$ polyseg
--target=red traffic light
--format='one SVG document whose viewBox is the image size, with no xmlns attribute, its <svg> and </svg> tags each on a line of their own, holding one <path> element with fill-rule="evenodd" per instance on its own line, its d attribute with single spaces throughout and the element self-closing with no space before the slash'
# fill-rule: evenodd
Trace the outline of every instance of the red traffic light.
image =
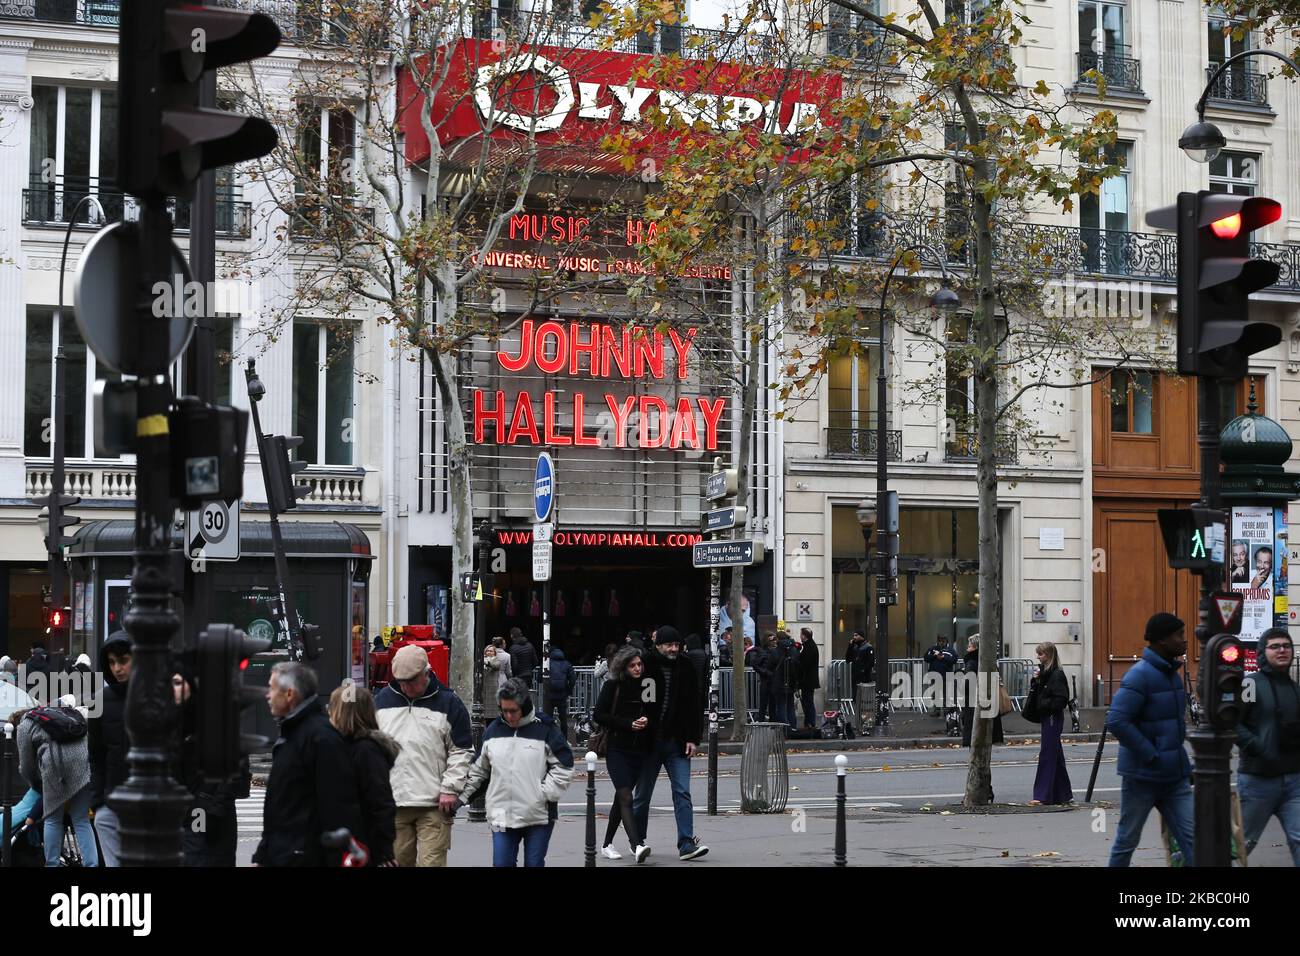
<svg viewBox="0 0 1300 956">
<path fill-rule="evenodd" d="M 1242 227 L 1242 217 L 1240 213 L 1236 213 L 1215 221 L 1210 224 L 1210 228 L 1218 239 L 1231 239 L 1236 237 Z"/>
<path fill-rule="evenodd" d="M 1219 658 L 1223 662 L 1229 664 L 1235 664 L 1241 656 L 1241 648 L 1235 644 L 1226 644 L 1220 648 Z"/>
<path fill-rule="evenodd" d="M 242 671 L 247 669 L 251 659 L 245 658 L 240 661 L 239 668 Z"/>
<path fill-rule="evenodd" d="M 51 627 L 61 627 L 63 624 L 63 616 L 62 612 L 58 610 L 51 611 L 50 621 Z"/>
</svg>

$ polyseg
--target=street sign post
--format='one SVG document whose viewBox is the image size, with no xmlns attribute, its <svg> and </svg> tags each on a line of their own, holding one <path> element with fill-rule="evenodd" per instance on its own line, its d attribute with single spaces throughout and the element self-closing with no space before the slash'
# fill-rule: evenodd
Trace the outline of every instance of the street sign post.
<svg viewBox="0 0 1300 956">
<path fill-rule="evenodd" d="M 534 488 L 534 512 L 535 520 L 538 524 L 549 522 L 555 505 L 555 465 L 548 452 L 539 453 L 535 469 Z"/>
<path fill-rule="evenodd" d="M 698 543 L 693 546 L 693 567 L 700 568 L 747 566 L 762 562 L 764 553 L 764 544 L 761 539 L 751 540 L 715 541 Z"/>
<path fill-rule="evenodd" d="M 542 584 L 542 661 L 543 683 L 549 677 L 550 629 L 550 583 L 553 567 L 553 545 L 551 540 L 557 496 L 556 471 L 554 461 L 548 452 L 539 452 L 534 475 L 534 515 L 535 521 L 532 551 L 534 581 Z"/>
<path fill-rule="evenodd" d="M 187 511 L 185 532 L 186 554 L 191 558 L 218 561 L 237 561 L 240 557 L 240 499 L 228 503 L 218 500 L 206 502 L 202 510 Z"/>
</svg>

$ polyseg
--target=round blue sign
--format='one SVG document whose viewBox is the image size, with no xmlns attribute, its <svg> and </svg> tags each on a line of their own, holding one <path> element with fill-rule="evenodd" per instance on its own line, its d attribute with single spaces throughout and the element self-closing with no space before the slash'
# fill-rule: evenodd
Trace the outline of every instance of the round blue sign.
<svg viewBox="0 0 1300 956">
<path fill-rule="evenodd" d="M 555 466 L 549 453 L 541 452 L 538 457 L 535 471 L 534 490 L 534 500 L 535 518 L 538 523 L 544 523 L 548 521 L 553 513 L 555 500 Z"/>
</svg>

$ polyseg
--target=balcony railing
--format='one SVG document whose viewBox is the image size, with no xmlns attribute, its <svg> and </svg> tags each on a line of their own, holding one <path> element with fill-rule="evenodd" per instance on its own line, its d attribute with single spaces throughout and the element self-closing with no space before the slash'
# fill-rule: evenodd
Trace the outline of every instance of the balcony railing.
<svg viewBox="0 0 1300 956">
<path fill-rule="evenodd" d="M 1077 53 L 1078 75 L 1080 83 L 1089 84 L 1093 83 L 1092 79 L 1084 75 L 1095 70 L 1105 81 L 1108 88 L 1136 92 L 1141 92 L 1141 81 L 1140 62 L 1129 55 L 1131 48 L 1123 45 L 1117 45 L 1098 53 L 1090 51 Z"/>
<path fill-rule="evenodd" d="M 960 432 L 947 442 L 945 458 L 950 462 L 975 462 L 978 451 L 978 442 L 974 433 Z M 999 464 L 1015 464 L 1018 459 L 1016 435 L 1008 433 L 998 433 L 996 437 L 996 459 Z"/>
<path fill-rule="evenodd" d="M 66 226 L 78 202 L 93 191 L 110 222 L 139 220 L 140 208 L 135 198 L 114 190 L 101 191 L 98 186 L 90 185 L 55 184 L 23 189 L 23 224 L 29 226 Z M 233 199 L 234 194 L 218 192 L 216 207 L 216 234 L 230 238 L 248 238 L 251 234 L 251 204 Z M 192 205 L 189 201 L 169 199 L 169 208 L 177 232 L 187 232 L 191 229 Z M 88 203 L 78 211 L 76 226 L 96 229 L 101 223 L 98 210 Z"/>
<path fill-rule="evenodd" d="M 350 226 L 350 217 L 358 218 L 363 226 L 373 227 L 375 211 L 372 207 L 361 206 L 337 196 L 327 205 L 311 202 L 299 195 L 294 209 L 290 213 L 293 239 L 328 240 L 337 229 L 344 229 Z"/>
<path fill-rule="evenodd" d="M 120 6 L 119 0 L 35 0 L 35 2 L 0 2 L 0 18 L 114 28 L 118 27 Z"/>
<path fill-rule="evenodd" d="M 1177 275 L 1177 241 L 1175 235 L 1048 225 L 1022 224 L 1013 229 L 995 230 L 994 260 L 1001 265 L 1051 275 L 1092 275 L 1107 278 L 1141 279 L 1156 283 L 1175 284 Z M 864 228 L 865 221 L 837 222 L 823 230 L 823 252 L 828 238 L 843 237 L 846 245 L 837 255 L 885 260 L 901 249 L 914 246 L 923 266 L 938 268 L 930 250 L 947 246 L 946 266 L 959 269 L 973 265 L 974 243 L 968 240 L 954 245 L 942 218 L 914 216 L 889 219 L 882 216 Z M 1278 263 L 1280 270 L 1279 281 L 1271 288 L 1300 292 L 1300 244 L 1252 242 L 1249 255 Z M 789 228 L 789 235 L 810 235 L 801 216 Z"/>
<path fill-rule="evenodd" d="M 1267 76 L 1246 69 L 1231 66 L 1213 84 L 1210 95 L 1212 99 L 1242 103 L 1258 106 L 1267 106 Z M 1206 68 L 1207 84 L 1218 67 L 1217 63 Z"/>
<path fill-rule="evenodd" d="M 135 470 L 133 465 L 126 464 L 118 465 L 84 464 L 71 462 L 65 467 L 64 493 L 88 499 L 101 500 L 129 501 L 135 498 Z M 25 497 L 32 498 L 48 495 L 51 491 L 53 465 L 47 460 L 29 459 L 26 468 Z"/>
<path fill-rule="evenodd" d="M 876 428 L 827 427 L 826 432 L 826 452 L 829 457 L 835 457 L 861 459 L 875 459 L 878 454 L 878 434 Z M 887 430 L 886 460 L 900 461 L 902 457 L 902 432 L 898 430 Z"/>
</svg>

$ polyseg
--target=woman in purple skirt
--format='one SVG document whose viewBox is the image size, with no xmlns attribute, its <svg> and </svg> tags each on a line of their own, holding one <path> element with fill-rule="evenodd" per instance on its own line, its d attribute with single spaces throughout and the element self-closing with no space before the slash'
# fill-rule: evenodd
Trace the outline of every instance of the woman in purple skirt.
<svg viewBox="0 0 1300 956">
<path fill-rule="evenodd" d="M 1038 709 L 1041 716 L 1041 740 L 1037 771 L 1034 784 L 1032 805 L 1063 804 L 1073 802 L 1073 792 L 1067 771 L 1061 739 L 1065 712 L 1069 702 L 1068 683 L 1060 665 L 1057 649 L 1053 643 L 1045 642 L 1037 646 L 1036 653 L 1040 665 L 1038 676 L 1033 679 L 1038 689 Z"/>
</svg>

